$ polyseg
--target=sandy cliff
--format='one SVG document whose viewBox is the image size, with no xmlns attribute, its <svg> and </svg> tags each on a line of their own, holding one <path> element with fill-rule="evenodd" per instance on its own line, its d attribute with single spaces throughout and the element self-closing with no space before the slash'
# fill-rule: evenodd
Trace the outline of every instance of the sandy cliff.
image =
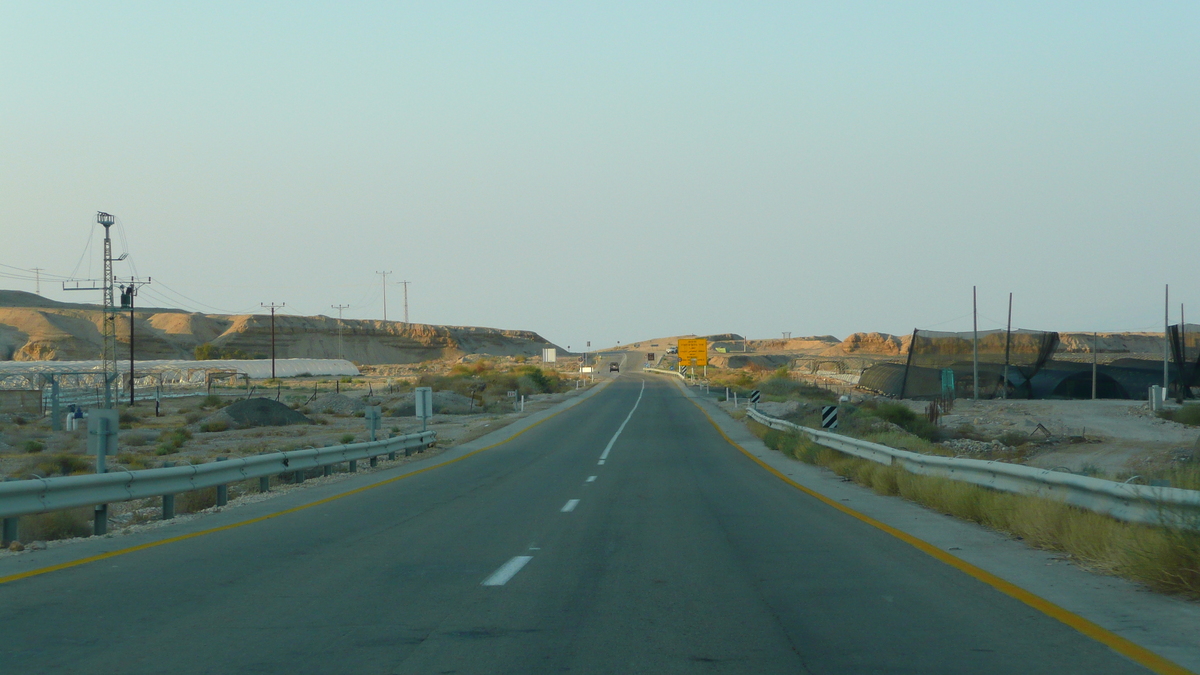
<svg viewBox="0 0 1200 675">
<path fill-rule="evenodd" d="M 346 358 L 362 364 L 410 363 L 439 358 L 475 354 L 540 356 L 542 348 L 553 346 L 535 332 L 362 320 L 339 320 L 326 317 L 275 316 L 276 354 L 279 358 Z M 101 347 L 102 312 L 95 306 L 59 303 L 32 294 L 14 291 L 0 291 L 0 360 L 79 360 L 99 358 Z M 191 359 L 197 346 L 207 343 L 256 355 L 268 355 L 271 348 L 271 324 L 269 315 L 213 315 L 184 312 L 180 310 L 147 308 L 134 311 L 135 355 L 140 359 Z M 117 317 L 118 353 L 128 354 L 130 334 L 130 318 L 126 311 Z"/>
</svg>

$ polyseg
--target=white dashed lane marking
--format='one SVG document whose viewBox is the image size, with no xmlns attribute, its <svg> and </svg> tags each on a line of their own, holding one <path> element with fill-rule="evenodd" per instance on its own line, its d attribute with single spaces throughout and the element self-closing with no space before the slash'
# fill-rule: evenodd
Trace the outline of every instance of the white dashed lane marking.
<svg viewBox="0 0 1200 675">
<path fill-rule="evenodd" d="M 489 577 L 481 583 L 484 586 L 503 586 L 525 566 L 528 562 L 532 560 L 532 556 L 516 556 L 508 561 Z"/>
</svg>

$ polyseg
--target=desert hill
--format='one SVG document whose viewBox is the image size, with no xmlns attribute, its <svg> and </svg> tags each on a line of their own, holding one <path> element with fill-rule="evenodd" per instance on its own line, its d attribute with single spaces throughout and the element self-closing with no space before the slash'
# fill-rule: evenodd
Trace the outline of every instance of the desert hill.
<svg viewBox="0 0 1200 675">
<path fill-rule="evenodd" d="M 275 316 L 276 354 L 279 358 L 346 358 L 361 364 L 408 363 L 473 354 L 504 356 L 540 356 L 542 348 L 554 346 L 535 332 L 475 327 L 425 325 L 373 320 L 345 320 L 340 323 L 342 337 L 339 342 L 339 320 L 327 317 Z M 19 291 L 0 291 L 0 360 L 83 360 L 99 358 L 101 347 L 102 313 L 100 306 L 62 303 Z M 193 313 L 175 309 L 137 308 L 134 314 L 135 355 L 139 359 L 193 359 L 196 347 L 205 344 L 258 356 L 270 354 L 271 336 L 269 315 L 226 315 Z M 117 315 L 118 353 L 127 354 L 130 337 L 130 324 L 128 311 Z"/>
</svg>

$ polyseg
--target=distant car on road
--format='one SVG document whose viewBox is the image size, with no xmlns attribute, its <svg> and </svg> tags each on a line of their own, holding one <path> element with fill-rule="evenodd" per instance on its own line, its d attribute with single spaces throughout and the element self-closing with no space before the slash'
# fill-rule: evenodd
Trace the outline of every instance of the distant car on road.
<svg viewBox="0 0 1200 675">
<path fill-rule="evenodd" d="M 609 371 L 612 372 L 619 372 L 619 364 L 614 362 L 609 364 Z"/>
<path fill-rule="evenodd" d="M 668 354 L 677 354 L 678 352 L 677 347 L 673 346 L 669 346 L 666 350 L 667 355 Z"/>
</svg>

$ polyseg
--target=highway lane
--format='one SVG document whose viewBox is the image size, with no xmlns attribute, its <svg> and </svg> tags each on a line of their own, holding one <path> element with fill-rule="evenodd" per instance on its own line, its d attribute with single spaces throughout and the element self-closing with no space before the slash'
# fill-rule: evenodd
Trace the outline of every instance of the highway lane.
<svg viewBox="0 0 1200 675">
<path fill-rule="evenodd" d="M 21 673 L 550 673 L 723 672 L 734 673 L 1147 673 L 1098 643 L 893 538 L 796 491 L 743 456 L 664 378 L 626 374 L 596 396 L 492 450 L 388 485 L 282 517 L 0 586 L 0 663 Z"/>
</svg>

